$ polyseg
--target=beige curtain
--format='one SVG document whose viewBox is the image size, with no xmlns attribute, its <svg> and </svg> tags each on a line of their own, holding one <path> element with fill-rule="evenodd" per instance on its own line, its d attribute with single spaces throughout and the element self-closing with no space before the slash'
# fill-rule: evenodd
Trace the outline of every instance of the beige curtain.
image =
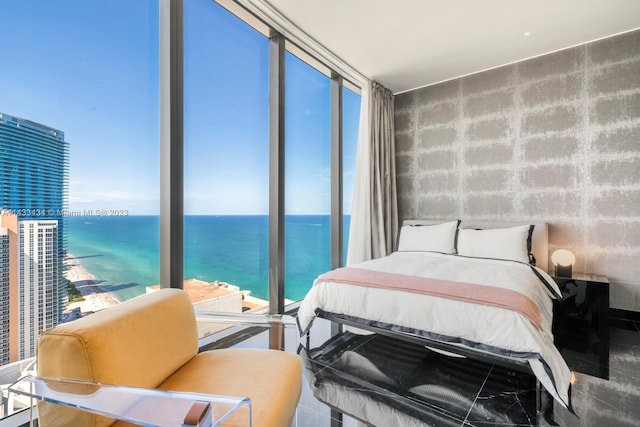
<svg viewBox="0 0 640 427">
<path fill-rule="evenodd" d="M 397 201 L 395 171 L 394 124 L 393 93 L 376 82 L 370 82 L 369 86 L 363 89 L 359 138 L 356 164 L 350 233 L 347 260 L 348 265 L 388 255 L 394 250 L 398 227 Z"/>
</svg>

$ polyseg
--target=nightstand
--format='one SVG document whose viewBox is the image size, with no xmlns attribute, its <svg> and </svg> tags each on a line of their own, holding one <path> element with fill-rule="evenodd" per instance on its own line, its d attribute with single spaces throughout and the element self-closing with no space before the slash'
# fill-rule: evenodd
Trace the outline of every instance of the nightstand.
<svg viewBox="0 0 640 427">
<path fill-rule="evenodd" d="M 609 282 L 606 276 L 591 274 L 574 273 L 571 278 L 553 277 L 560 288 L 564 297 L 563 301 L 554 300 L 554 319 L 553 326 L 554 342 L 567 362 L 570 368 L 576 371 L 607 379 L 609 378 Z"/>
</svg>

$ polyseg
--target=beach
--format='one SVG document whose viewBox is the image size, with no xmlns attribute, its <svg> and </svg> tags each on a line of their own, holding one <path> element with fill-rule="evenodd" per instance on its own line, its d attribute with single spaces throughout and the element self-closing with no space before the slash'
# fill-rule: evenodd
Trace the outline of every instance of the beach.
<svg viewBox="0 0 640 427">
<path fill-rule="evenodd" d="M 82 313 L 94 312 L 120 303 L 120 301 L 113 293 L 106 291 L 99 286 L 99 282 L 95 277 L 85 270 L 81 263 L 81 260 L 68 253 L 65 258 L 64 262 L 65 268 L 64 277 L 68 280 L 72 282 L 84 299 L 84 301 L 74 302 L 68 305 L 67 310 L 72 310 L 79 307 Z"/>
</svg>

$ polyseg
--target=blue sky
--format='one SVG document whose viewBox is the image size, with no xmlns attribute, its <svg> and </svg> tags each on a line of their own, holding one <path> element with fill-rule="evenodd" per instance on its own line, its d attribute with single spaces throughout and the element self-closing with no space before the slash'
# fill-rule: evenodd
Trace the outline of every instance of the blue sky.
<svg viewBox="0 0 640 427">
<path fill-rule="evenodd" d="M 70 209 L 126 209 L 131 214 L 157 214 L 159 209 L 158 38 L 158 1 L 128 0 L 15 0 L 3 2 L 0 17 L 0 43 L 3 47 L 3 60 L 0 66 L 0 112 L 28 119 L 62 130 L 70 144 Z M 265 214 L 268 206 L 268 43 L 265 37 L 251 29 L 208 0 L 188 0 L 185 4 L 185 211 L 189 214 Z M 328 78 L 291 55 L 287 55 L 286 135 L 287 139 L 286 206 L 287 213 L 329 213 L 329 141 Z M 351 194 L 360 97 L 347 90 L 345 94 L 345 193 Z M 344 210 L 350 213 L 350 200 L 347 196 Z"/>
</svg>

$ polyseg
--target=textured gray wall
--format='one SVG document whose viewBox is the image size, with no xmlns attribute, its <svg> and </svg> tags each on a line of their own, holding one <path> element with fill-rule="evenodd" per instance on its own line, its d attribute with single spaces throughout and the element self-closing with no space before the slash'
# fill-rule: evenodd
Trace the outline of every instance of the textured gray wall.
<svg viewBox="0 0 640 427">
<path fill-rule="evenodd" d="M 568 247 L 577 257 L 574 270 L 607 275 L 611 282 L 611 307 L 640 311 L 640 30 L 398 95 L 395 100 L 396 159 L 400 218 L 546 220 L 550 225 L 550 250 Z"/>
</svg>

